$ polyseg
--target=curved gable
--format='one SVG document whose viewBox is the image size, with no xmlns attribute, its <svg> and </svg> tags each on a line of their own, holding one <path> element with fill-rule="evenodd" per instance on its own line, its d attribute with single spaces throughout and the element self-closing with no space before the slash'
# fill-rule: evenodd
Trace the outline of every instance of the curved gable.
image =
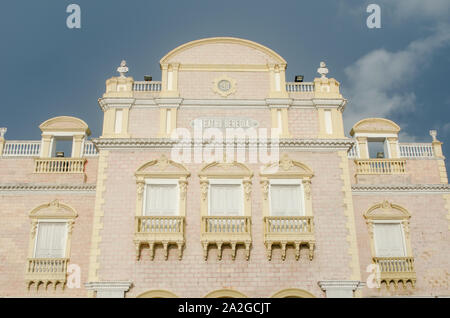
<svg viewBox="0 0 450 318">
<path fill-rule="evenodd" d="M 159 159 L 153 160 L 144 164 L 138 168 L 135 174 L 138 179 L 145 177 L 152 177 L 156 178 L 158 177 L 162 177 L 166 178 L 171 176 L 175 178 L 182 177 L 180 176 L 188 177 L 190 174 L 184 165 L 173 161 L 167 158 L 167 156 L 163 154 Z"/>
<path fill-rule="evenodd" d="M 265 64 L 287 64 L 285 60 L 277 53 L 267 47 L 255 42 L 243 39 L 228 37 L 216 37 L 192 41 L 182 45 L 174 49 L 164 56 L 160 61 L 161 64 L 169 63 L 192 64 Z"/>
<path fill-rule="evenodd" d="M 77 132 L 81 132 L 90 135 L 90 131 L 87 124 L 82 120 L 78 118 L 70 116 L 60 116 L 49 119 L 42 123 L 39 127 L 42 132 L 59 132 L 64 131 Z"/>
<path fill-rule="evenodd" d="M 261 169 L 260 175 L 262 176 L 274 178 L 289 178 L 293 177 L 302 178 L 304 177 L 311 178 L 314 174 L 311 168 L 310 168 L 305 164 L 291 159 L 287 153 L 284 153 L 281 157 L 279 161 L 268 165 Z"/>
<path fill-rule="evenodd" d="M 355 124 L 350 133 L 352 137 L 355 133 L 390 133 L 397 134 L 401 129 L 397 124 L 390 120 L 382 118 L 368 118 L 359 121 Z"/>
<path fill-rule="evenodd" d="M 56 219 L 54 218 L 67 219 L 72 219 L 77 217 L 77 214 L 73 208 L 56 200 L 49 203 L 41 205 L 31 211 L 29 215 L 30 218 L 51 218 Z"/>
<path fill-rule="evenodd" d="M 391 203 L 387 201 L 383 201 L 383 202 L 375 205 L 370 208 L 363 214 L 366 219 L 377 219 L 381 220 L 396 219 L 409 219 L 411 216 L 409 212 L 404 208 L 398 205 Z"/>
</svg>

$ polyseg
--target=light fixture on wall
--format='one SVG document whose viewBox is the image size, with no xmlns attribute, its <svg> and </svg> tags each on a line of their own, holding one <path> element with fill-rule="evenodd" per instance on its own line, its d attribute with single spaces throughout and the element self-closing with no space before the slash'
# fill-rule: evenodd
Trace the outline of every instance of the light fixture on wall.
<svg viewBox="0 0 450 318">
<path fill-rule="evenodd" d="M 293 81 L 298 82 L 303 82 L 304 76 L 302 75 L 296 75 L 295 78 L 295 80 Z"/>
<path fill-rule="evenodd" d="M 146 75 L 144 75 L 144 81 L 152 81 L 152 76 Z"/>
</svg>

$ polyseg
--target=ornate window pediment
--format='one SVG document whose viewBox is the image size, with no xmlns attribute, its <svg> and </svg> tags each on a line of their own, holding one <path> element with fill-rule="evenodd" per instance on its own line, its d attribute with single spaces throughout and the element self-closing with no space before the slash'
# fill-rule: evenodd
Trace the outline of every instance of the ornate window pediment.
<svg viewBox="0 0 450 318">
<path fill-rule="evenodd" d="M 364 213 L 364 217 L 369 220 L 408 220 L 411 216 L 409 212 L 401 206 L 391 203 L 387 201 L 383 201 L 382 203 L 377 204 L 373 206 L 368 210 Z"/>
<path fill-rule="evenodd" d="M 51 283 L 56 290 L 57 285 L 61 285 L 63 289 L 66 282 L 67 268 L 69 260 L 71 242 L 71 238 L 74 220 L 77 216 L 76 211 L 71 207 L 57 200 L 52 201 L 52 202 L 38 206 L 30 212 L 29 216 L 32 222 L 27 265 L 25 277 L 28 289 L 33 283 L 37 290 L 42 283 L 46 288 Z"/>
<path fill-rule="evenodd" d="M 162 244 L 164 249 L 166 261 L 168 258 L 168 247 L 171 243 L 177 245 L 179 252 L 179 260 L 182 256 L 182 250 L 185 242 L 184 235 L 184 224 L 186 209 L 187 178 L 191 175 L 184 165 L 175 162 L 169 159 L 164 154 L 159 158 L 146 163 L 139 168 L 135 173 L 137 186 L 137 197 L 135 223 L 135 231 L 134 240 L 136 251 L 136 260 L 140 260 L 141 248 L 142 245 L 148 245 L 150 250 L 150 259 L 154 259 L 154 247 L 158 244 Z M 161 197 L 156 197 L 151 209 L 147 209 L 147 201 L 151 199 L 152 194 L 161 193 L 162 190 L 166 194 L 163 195 L 174 195 L 174 200 L 178 200 L 178 204 L 173 205 L 176 210 L 176 214 L 164 215 L 166 209 L 169 205 L 161 201 Z M 169 185 L 177 188 L 173 191 L 163 189 Z M 149 213 L 149 216 L 145 213 L 159 208 L 159 213 Z M 178 193 L 179 197 L 175 198 Z"/>
<path fill-rule="evenodd" d="M 281 245 L 281 257 L 283 261 L 286 256 L 286 245 L 294 245 L 296 252 L 295 258 L 299 260 L 301 246 L 306 245 L 309 249 L 309 257 L 312 261 L 315 243 L 314 232 L 314 225 L 311 192 L 311 179 L 314 174 L 311 168 L 300 162 L 292 160 L 287 153 L 283 154 L 278 162 L 266 166 L 260 171 L 261 181 L 260 180 L 263 197 L 264 233 L 264 239 L 267 253 L 267 257 L 270 261 L 272 257 L 272 249 L 273 245 Z M 283 202 L 284 198 L 291 196 L 290 192 L 284 193 L 281 191 L 292 191 L 292 186 L 299 187 L 297 191 L 301 197 L 301 212 L 296 215 L 289 212 L 295 211 L 290 204 L 278 204 L 276 213 L 272 210 L 274 202 Z"/>
<path fill-rule="evenodd" d="M 356 133 L 383 133 L 398 134 L 400 128 L 397 124 L 390 120 L 382 118 L 367 118 L 360 121 L 353 126 L 350 133 L 352 136 Z"/>
</svg>

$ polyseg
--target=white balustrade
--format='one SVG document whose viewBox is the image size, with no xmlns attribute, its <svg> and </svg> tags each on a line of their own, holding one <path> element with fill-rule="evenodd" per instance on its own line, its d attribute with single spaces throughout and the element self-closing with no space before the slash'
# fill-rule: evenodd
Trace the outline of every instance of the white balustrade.
<svg viewBox="0 0 450 318">
<path fill-rule="evenodd" d="M 415 158 L 430 158 L 434 156 L 433 153 L 433 149 L 431 144 L 427 143 L 422 143 L 424 144 L 418 143 L 402 143 L 404 144 L 399 144 L 400 153 L 400 157 Z"/>
<path fill-rule="evenodd" d="M 39 141 L 6 141 L 4 147 L 3 152 L 3 156 L 10 157 L 18 157 L 35 156 L 39 156 L 40 152 L 41 142 Z"/>
<path fill-rule="evenodd" d="M 310 82 L 287 82 L 286 85 L 286 91 L 289 92 L 314 92 L 314 83 Z"/>
<path fill-rule="evenodd" d="M 98 154 L 97 148 L 95 147 L 94 143 L 90 141 L 86 141 L 84 145 L 84 156 L 97 156 Z"/>
<path fill-rule="evenodd" d="M 159 81 L 135 81 L 133 84 L 133 91 L 161 91 L 161 82 Z"/>
</svg>

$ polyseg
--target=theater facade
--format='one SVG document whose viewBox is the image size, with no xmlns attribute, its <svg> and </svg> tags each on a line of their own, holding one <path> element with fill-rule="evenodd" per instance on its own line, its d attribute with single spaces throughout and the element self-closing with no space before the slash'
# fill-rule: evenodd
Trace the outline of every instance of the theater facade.
<svg viewBox="0 0 450 318">
<path fill-rule="evenodd" d="M 330 76 L 326 63 L 317 61 L 318 76 L 312 82 L 288 82 L 285 75 L 287 62 L 276 52 L 258 43 L 236 38 L 208 38 L 186 43 L 172 50 L 160 60 L 161 81 L 133 79 L 125 60 L 120 64 L 117 75 L 107 80 L 105 93 L 97 101 L 104 115 L 101 137 L 92 137 L 85 120 L 67 116 L 50 118 L 39 126 L 42 133 L 40 140 L 30 141 L 9 140 L 6 128 L 0 128 L 0 297 L 350 297 L 405 296 L 441 297 L 450 295 L 450 191 L 441 143 L 432 129 L 429 143 L 405 143 L 399 140 L 400 126 L 387 118 L 368 118 L 355 123 L 350 132 L 344 131 L 343 119 L 347 101 L 340 91 L 340 83 Z"/>
</svg>

